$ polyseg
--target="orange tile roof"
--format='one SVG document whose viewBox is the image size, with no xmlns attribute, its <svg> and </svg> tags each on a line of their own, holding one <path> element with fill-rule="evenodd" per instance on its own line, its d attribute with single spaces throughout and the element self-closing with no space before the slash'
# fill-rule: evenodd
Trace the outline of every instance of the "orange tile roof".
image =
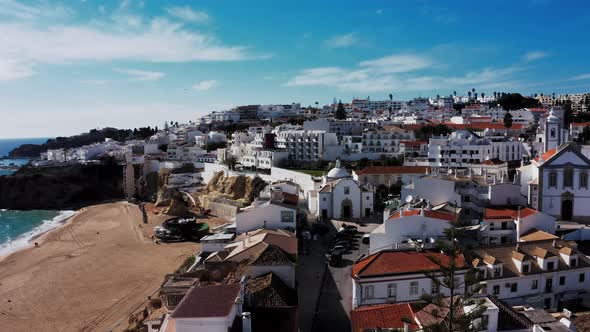
<svg viewBox="0 0 590 332">
<path fill-rule="evenodd" d="M 356 172 L 357 175 L 370 174 L 424 174 L 430 168 L 426 166 L 370 166 Z"/>
<path fill-rule="evenodd" d="M 352 271 L 352 276 L 356 278 L 362 277 L 366 277 L 412 273 L 417 273 L 434 270 L 438 270 L 440 266 L 432 260 L 436 260 L 444 264 L 450 264 L 450 257 L 436 250 L 419 252 L 415 251 L 400 252 L 402 251 L 381 251 L 375 254 L 369 256 L 363 259 L 353 266 Z M 456 257 L 455 264 L 459 267 L 466 267 L 463 255 L 461 254 Z"/>
<path fill-rule="evenodd" d="M 549 159 L 556 154 L 557 150 L 557 148 L 556 148 L 549 150 L 541 155 L 544 163 L 545 162 Z M 537 162 L 539 162 L 539 157 L 537 157 L 533 159 Z"/>
<path fill-rule="evenodd" d="M 446 220 L 450 222 L 455 221 L 456 217 L 453 213 L 445 213 L 437 211 L 428 210 L 424 210 L 424 216 L 429 218 Z M 413 209 L 415 210 L 398 211 L 391 215 L 387 220 L 398 219 L 402 217 L 416 216 L 421 214 L 422 210 L 418 209 Z"/>
<path fill-rule="evenodd" d="M 520 237 L 519 241 L 523 241 L 527 242 L 544 240 L 548 240 L 557 239 L 558 237 L 554 235 L 541 230 L 537 230 L 536 228 L 532 228 L 532 229 L 525 233 L 521 236 Z"/>
<path fill-rule="evenodd" d="M 506 128 L 502 122 L 478 122 L 466 124 L 459 124 L 447 122 L 443 124 L 454 129 L 469 129 L 480 130 L 491 129 L 502 130 Z M 513 130 L 520 130 L 524 128 L 524 124 L 517 124 L 515 123 L 508 129 Z"/>
<path fill-rule="evenodd" d="M 494 219 L 509 219 L 514 220 L 518 218 L 518 209 L 506 208 L 491 208 L 487 207 L 484 212 L 484 221 Z M 537 213 L 538 211 L 528 207 L 520 210 L 520 214 L 521 218 L 525 218 L 529 216 Z"/>
<path fill-rule="evenodd" d="M 369 330 L 382 328 L 391 329 L 403 329 L 404 325 L 402 319 L 406 318 L 414 322 L 414 315 L 409 303 L 398 303 L 394 304 L 385 304 L 361 307 L 352 311 L 351 315 L 352 331 L 355 332 L 363 332 Z M 409 327 L 411 331 L 419 328 L 417 324 L 411 323 Z"/>
</svg>

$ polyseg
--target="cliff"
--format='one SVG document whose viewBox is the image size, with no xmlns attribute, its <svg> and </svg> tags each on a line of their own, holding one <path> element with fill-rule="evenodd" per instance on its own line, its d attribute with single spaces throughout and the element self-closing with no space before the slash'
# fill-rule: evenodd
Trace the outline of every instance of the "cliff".
<svg viewBox="0 0 590 332">
<path fill-rule="evenodd" d="M 112 163 L 111 165 L 73 165 L 61 167 L 47 167 L 37 168 L 25 166 L 11 176 L 0 176 L 0 208 L 21 210 L 36 209 L 45 209 L 54 210 L 76 208 L 98 202 L 124 198 L 122 183 L 123 179 L 123 167 Z"/>
<path fill-rule="evenodd" d="M 208 184 L 200 194 L 211 199 L 223 199 L 235 201 L 242 204 L 242 206 L 249 206 L 254 200 L 267 185 L 265 181 L 258 177 L 252 178 L 244 176 L 240 176 L 226 177 L 223 172 L 216 172 Z"/>
</svg>

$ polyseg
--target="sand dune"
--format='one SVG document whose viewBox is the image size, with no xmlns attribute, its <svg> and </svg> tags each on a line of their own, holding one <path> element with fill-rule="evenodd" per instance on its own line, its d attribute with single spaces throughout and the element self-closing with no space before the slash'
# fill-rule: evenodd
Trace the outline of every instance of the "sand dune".
<svg viewBox="0 0 590 332">
<path fill-rule="evenodd" d="M 40 248 L 28 248 L 13 254 L 0 261 L 0 331 L 98 331 L 121 330 L 127 327 L 127 316 L 134 310 L 142 305 L 146 299 L 156 291 L 163 280 L 164 275 L 173 271 L 180 266 L 188 254 L 197 250 L 199 245 L 193 243 L 155 244 L 149 238 L 149 234 L 154 225 L 166 218 L 150 215 L 150 224 L 141 226 L 141 213 L 137 207 L 126 203 L 111 203 L 84 208 L 64 226 L 45 235 L 38 240 L 41 244 Z"/>
</svg>

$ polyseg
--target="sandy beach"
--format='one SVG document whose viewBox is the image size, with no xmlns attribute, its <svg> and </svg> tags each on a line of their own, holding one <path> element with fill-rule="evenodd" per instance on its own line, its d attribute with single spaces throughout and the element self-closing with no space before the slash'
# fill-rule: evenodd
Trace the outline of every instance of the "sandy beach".
<svg viewBox="0 0 590 332">
<path fill-rule="evenodd" d="M 135 205 L 119 202 L 92 206 L 82 209 L 63 226 L 51 231 L 35 240 L 41 244 L 39 248 L 31 247 L 17 252 L 0 260 L 0 331 L 99 331 L 122 330 L 127 327 L 127 316 L 142 305 L 159 287 L 165 275 L 172 272 L 182 264 L 187 256 L 198 249 L 198 243 L 154 244 L 150 238 L 153 227 L 165 219 L 162 215 L 149 214 L 149 224 L 143 224 L 140 210 Z"/>
</svg>

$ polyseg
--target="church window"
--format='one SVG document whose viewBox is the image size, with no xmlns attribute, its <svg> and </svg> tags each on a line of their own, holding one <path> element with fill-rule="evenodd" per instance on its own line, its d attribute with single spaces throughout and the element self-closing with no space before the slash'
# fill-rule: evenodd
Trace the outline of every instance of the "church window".
<svg viewBox="0 0 590 332">
<path fill-rule="evenodd" d="M 573 187 L 573 169 L 569 168 L 566 168 L 564 171 L 564 175 L 563 186 L 566 187 Z"/>
<path fill-rule="evenodd" d="M 556 134 L 555 136 L 556 132 L 555 134 L 555 128 L 552 128 L 551 131 L 551 135 L 550 133 L 551 137 L 551 138 L 555 138 Z"/>
<path fill-rule="evenodd" d="M 588 188 L 588 174 L 586 172 L 582 172 L 581 174 L 580 172 L 580 180 L 579 178 L 580 183 L 580 187 L 584 188 Z"/>
<path fill-rule="evenodd" d="M 549 187 L 557 187 L 557 174 L 556 172 L 553 172 L 549 173 Z"/>
</svg>

